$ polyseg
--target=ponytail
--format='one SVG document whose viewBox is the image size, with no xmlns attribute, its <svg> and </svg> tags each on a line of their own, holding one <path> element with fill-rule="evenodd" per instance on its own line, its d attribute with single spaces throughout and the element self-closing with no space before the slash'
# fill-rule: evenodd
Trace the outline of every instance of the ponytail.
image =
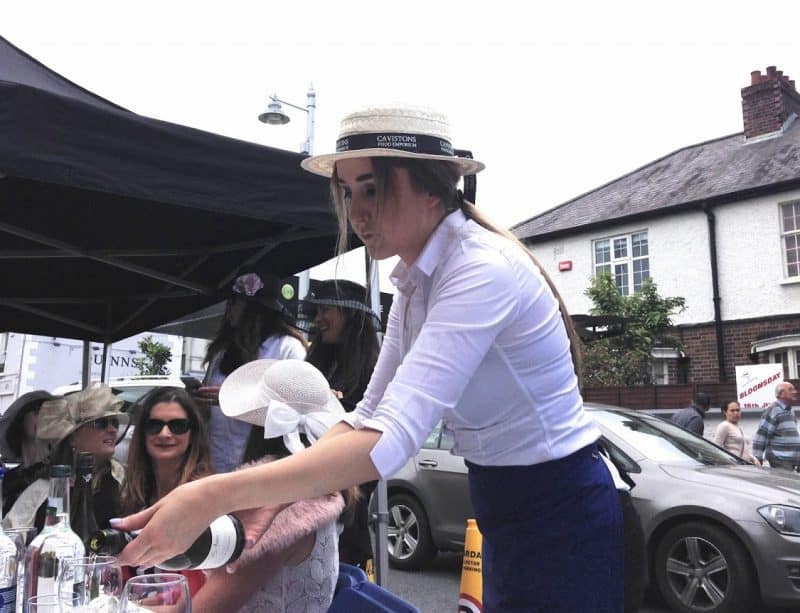
<svg viewBox="0 0 800 613">
<path fill-rule="evenodd" d="M 515 236 L 510 231 L 498 227 L 485 216 L 482 211 L 478 210 L 474 204 L 463 198 L 463 194 L 458 190 L 460 197 L 459 207 L 466 217 L 482 227 L 506 238 L 519 247 L 525 252 L 543 276 L 558 303 L 560 312 L 570 343 L 570 349 L 574 368 L 578 383 L 579 391 L 582 387 L 582 362 L 579 338 L 563 300 L 552 280 L 527 247 Z"/>
<path fill-rule="evenodd" d="M 382 207 L 386 195 L 392 192 L 392 168 L 403 168 L 408 170 L 412 185 L 418 189 L 423 190 L 440 197 L 446 213 L 460 209 L 466 217 L 487 230 L 506 238 L 523 250 L 541 273 L 558 303 L 561 317 L 569 339 L 571 355 L 579 390 L 582 386 L 581 354 L 578 336 L 562 298 L 549 276 L 527 247 L 509 231 L 498 227 L 470 202 L 464 198 L 463 192 L 456 187 L 461 176 L 456 166 L 448 162 L 409 158 L 371 157 L 376 190 L 377 207 Z M 347 251 L 348 233 L 348 218 L 335 167 L 331 179 L 330 188 L 339 223 L 339 239 L 337 247 L 337 256 Z"/>
</svg>

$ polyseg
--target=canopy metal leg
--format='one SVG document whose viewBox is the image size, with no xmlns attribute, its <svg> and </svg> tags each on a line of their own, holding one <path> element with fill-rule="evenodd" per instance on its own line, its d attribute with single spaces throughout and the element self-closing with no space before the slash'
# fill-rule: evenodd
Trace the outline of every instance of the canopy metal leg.
<svg viewBox="0 0 800 613">
<path fill-rule="evenodd" d="M 388 505 L 387 484 L 385 480 L 380 480 L 376 488 L 377 500 L 377 514 L 373 518 L 375 529 L 375 581 L 380 586 L 385 586 L 388 576 L 388 552 L 387 548 L 388 538 Z M 365 248 L 365 262 L 367 285 L 370 291 L 370 300 L 373 311 L 380 317 L 381 313 L 379 268 L 378 261 L 371 260 Z"/>
</svg>

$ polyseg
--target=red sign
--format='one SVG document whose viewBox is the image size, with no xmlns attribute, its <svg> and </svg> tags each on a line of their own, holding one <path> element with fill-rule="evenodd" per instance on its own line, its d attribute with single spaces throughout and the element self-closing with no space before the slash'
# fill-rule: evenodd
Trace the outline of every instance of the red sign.
<svg viewBox="0 0 800 613">
<path fill-rule="evenodd" d="M 564 271 L 568 271 L 572 270 L 572 260 L 565 260 L 558 262 L 558 270 L 562 272 Z"/>
</svg>

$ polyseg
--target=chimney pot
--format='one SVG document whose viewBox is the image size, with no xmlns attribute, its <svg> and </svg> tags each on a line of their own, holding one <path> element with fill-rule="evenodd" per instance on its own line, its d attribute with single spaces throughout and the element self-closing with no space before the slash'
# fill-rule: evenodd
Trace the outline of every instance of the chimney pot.
<svg viewBox="0 0 800 613">
<path fill-rule="evenodd" d="M 800 98 L 795 87 L 795 82 L 774 65 L 766 67 L 766 75 L 759 71 L 751 71 L 751 86 L 741 89 L 744 130 L 746 138 L 751 138 L 764 134 L 780 131 L 784 123 L 792 113 L 800 114 Z"/>
</svg>

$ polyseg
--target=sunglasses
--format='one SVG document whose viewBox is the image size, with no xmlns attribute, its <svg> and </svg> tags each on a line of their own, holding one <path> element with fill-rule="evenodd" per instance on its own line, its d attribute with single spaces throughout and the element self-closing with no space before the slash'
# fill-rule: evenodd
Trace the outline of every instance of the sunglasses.
<svg viewBox="0 0 800 613">
<path fill-rule="evenodd" d="M 179 435 L 187 433 L 191 427 L 190 421 L 187 419 L 173 419 L 168 421 L 164 421 L 159 419 L 148 419 L 143 426 L 144 432 L 149 435 L 157 435 L 163 430 L 164 426 L 167 426 L 172 434 Z"/>
<path fill-rule="evenodd" d="M 102 417 L 94 420 L 90 422 L 93 429 L 96 430 L 103 430 L 107 429 L 110 424 L 114 429 L 119 429 L 119 419 L 116 417 Z"/>
</svg>

